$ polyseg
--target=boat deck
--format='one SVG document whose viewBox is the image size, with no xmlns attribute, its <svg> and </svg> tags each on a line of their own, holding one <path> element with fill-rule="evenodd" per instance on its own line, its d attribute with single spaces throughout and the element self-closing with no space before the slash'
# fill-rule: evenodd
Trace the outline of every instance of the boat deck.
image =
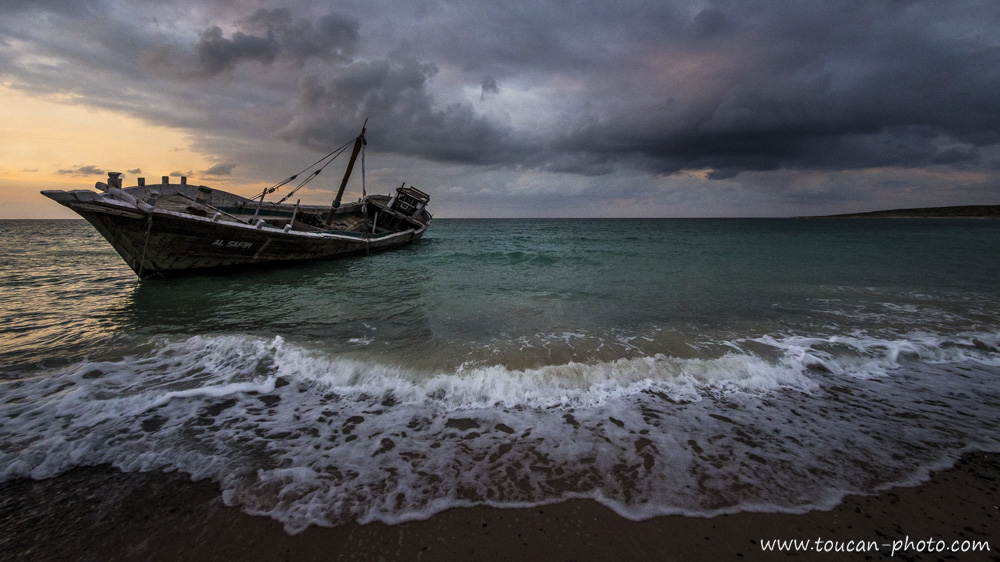
<svg viewBox="0 0 1000 562">
<path fill-rule="evenodd" d="M 240 222 L 245 223 L 249 221 L 241 218 L 215 207 L 199 202 L 187 195 L 182 193 L 176 193 L 157 198 L 155 206 L 157 208 L 163 210 L 206 217 L 214 217 L 216 213 L 220 213 L 220 220 L 225 220 L 229 222 Z"/>
<path fill-rule="evenodd" d="M 200 202 L 184 193 L 176 193 L 158 198 L 155 207 L 162 210 L 211 218 L 219 214 L 219 221 L 252 224 L 256 215 L 272 226 L 282 228 L 291 221 L 290 211 L 283 209 L 278 217 L 272 214 L 273 210 L 265 206 L 258 215 L 254 206 L 250 205 L 242 212 L 234 213 Z M 366 218 L 359 214 L 337 214 L 328 222 L 316 213 L 303 210 L 299 212 L 292 225 L 292 230 L 304 232 L 336 232 L 359 233 L 365 230 Z"/>
</svg>

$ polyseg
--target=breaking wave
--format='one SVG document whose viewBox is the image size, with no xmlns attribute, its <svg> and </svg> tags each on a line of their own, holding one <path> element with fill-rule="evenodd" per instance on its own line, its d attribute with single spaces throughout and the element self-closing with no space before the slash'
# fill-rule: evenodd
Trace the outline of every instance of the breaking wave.
<svg viewBox="0 0 1000 562">
<path fill-rule="evenodd" d="M 713 342 L 700 357 L 680 358 L 661 353 L 524 368 L 466 363 L 451 372 L 433 372 L 334 355 L 280 338 L 226 335 L 156 340 L 149 351 L 111 361 L 87 362 L 29 376 L 6 372 L 0 393 L 0 479 L 50 477 L 77 466 L 109 463 L 125 471 L 175 470 L 219 483 L 226 503 L 282 521 L 290 533 L 316 525 L 423 518 L 450 507 L 467 505 L 524 506 L 576 498 L 593 498 L 634 519 L 669 513 L 706 515 L 740 510 L 795 511 L 830 506 L 846 493 L 867 492 L 889 483 L 914 481 L 967 449 L 999 450 L 1000 334 L 974 333 L 944 336 L 919 332 L 887 340 L 860 334 L 821 337 L 769 336 Z"/>
</svg>

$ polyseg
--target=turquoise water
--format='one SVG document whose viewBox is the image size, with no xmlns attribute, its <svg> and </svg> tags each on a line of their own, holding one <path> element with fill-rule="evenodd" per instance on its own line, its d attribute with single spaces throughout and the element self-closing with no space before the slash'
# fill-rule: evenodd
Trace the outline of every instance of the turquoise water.
<svg viewBox="0 0 1000 562">
<path fill-rule="evenodd" d="M 400 250 L 369 257 L 140 283 L 105 241 L 83 221 L 0 221 L 0 478 L 51 477 L 79 465 L 110 463 L 124 470 L 176 470 L 219 482 L 226 502 L 281 520 L 292 533 L 313 524 L 420 518 L 458 504 L 525 505 L 589 496 L 634 519 L 668 512 L 799 511 L 832 505 L 846 492 L 867 492 L 892 482 L 913 482 L 971 449 L 1000 451 L 1000 222 L 971 220 L 639 219 L 631 220 L 436 220 L 423 241 Z"/>
</svg>

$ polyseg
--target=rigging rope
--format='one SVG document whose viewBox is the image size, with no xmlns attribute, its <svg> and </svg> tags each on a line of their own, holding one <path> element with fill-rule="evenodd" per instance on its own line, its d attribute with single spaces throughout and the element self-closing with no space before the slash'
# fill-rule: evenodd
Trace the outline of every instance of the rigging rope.
<svg viewBox="0 0 1000 562">
<path fill-rule="evenodd" d="M 296 193 L 300 189 L 318 176 L 322 170 L 336 159 L 341 154 L 346 150 L 347 145 L 343 145 L 329 161 L 328 161 L 302 181 L 279 201 L 278 202 L 279 205 Z"/>
<path fill-rule="evenodd" d="M 310 169 L 322 163 L 322 166 L 311 174 L 297 186 L 278 203 L 280 203 L 289 197 L 299 189 L 313 179 L 327 166 L 350 146 L 354 141 L 353 139 L 329 153 L 301 171 L 278 183 L 270 187 L 266 188 L 260 193 L 254 196 L 251 200 L 259 199 L 263 202 L 264 197 L 298 178 L 298 176 Z"/>
</svg>

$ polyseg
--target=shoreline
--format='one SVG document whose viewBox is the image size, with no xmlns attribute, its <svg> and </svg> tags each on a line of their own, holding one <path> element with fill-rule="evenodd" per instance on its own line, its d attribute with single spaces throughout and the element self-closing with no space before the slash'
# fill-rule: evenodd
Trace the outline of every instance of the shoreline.
<svg viewBox="0 0 1000 562">
<path fill-rule="evenodd" d="M 631 522 L 592 500 L 575 500 L 534 508 L 455 507 L 426 519 L 393 525 L 376 523 L 328 528 L 312 526 L 298 535 L 288 535 L 276 520 L 246 514 L 223 504 L 217 486 L 207 481 L 193 482 L 184 475 L 172 473 L 123 473 L 109 467 L 78 468 L 56 478 L 38 481 L 15 480 L 0 485 L 0 555 L 6 560 L 400 560 L 703 560 L 719 559 L 782 560 L 793 554 L 763 551 L 761 540 L 808 540 L 812 550 L 795 554 L 796 560 L 829 560 L 846 556 L 858 560 L 888 558 L 893 541 L 912 540 L 910 548 L 894 553 L 903 560 L 1000 560 L 1000 453 L 968 453 L 952 468 L 933 473 L 925 484 L 888 489 L 872 496 L 848 496 L 832 510 L 793 514 L 744 512 L 707 518 L 672 515 Z M 988 541 L 990 552 L 917 552 L 918 542 L 932 538 L 950 545 L 956 541 Z M 816 552 L 815 547 L 844 548 L 848 541 L 864 541 L 866 552 Z"/>
</svg>

